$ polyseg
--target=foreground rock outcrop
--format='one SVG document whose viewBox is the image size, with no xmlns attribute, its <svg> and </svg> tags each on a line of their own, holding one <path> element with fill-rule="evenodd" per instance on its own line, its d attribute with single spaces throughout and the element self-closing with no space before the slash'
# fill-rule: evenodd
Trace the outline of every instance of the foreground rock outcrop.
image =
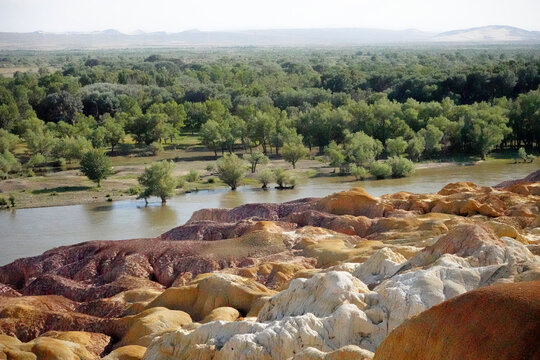
<svg viewBox="0 0 540 360">
<path fill-rule="evenodd" d="M 488 349 L 502 347 L 507 340 L 515 342 L 499 355 L 527 359 L 539 356 L 533 350 L 540 321 L 538 311 L 540 281 L 540 183 L 526 180 L 495 188 L 466 183 L 449 184 L 436 194 L 395 193 L 375 198 L 359 187 L 320 199 L 309 198 L 282 204 L 247 204 L 234 209 L 208 209 L 197 211 L 188 222 L 156 238 L 119 241 L 96 241 L 53 249 L 37 257 L 21 259 L 0 268 L 0 343 L 0 359 L 48 358 L 53 359 L 259 359 L 432 359 L 455 358 L 492 358 Z M 498 318 L 506 321 L 512 336 L 503 334 Z M 481 338 L 480 327 L 495 329 Z M 470 351 L 463 352 L 479 341 L 483 344 Z M 474 326 L 467 327 L 468 319 L 474 319 Z M 469 345 L 463 345 L 459 339 L 467 339 Z"/>
<path fill-rule="evenodd" d="M 540 359 L 540 281 L 509 284 L 499 284 L 471 291 L 434 307 L 405 322 L 389 335 L 378 349 L 375 356 L 375 360 L 401 360 L 446 359 L 450 360 L 467 359 L 497 360 L 512 359 Z"/>
</svg>

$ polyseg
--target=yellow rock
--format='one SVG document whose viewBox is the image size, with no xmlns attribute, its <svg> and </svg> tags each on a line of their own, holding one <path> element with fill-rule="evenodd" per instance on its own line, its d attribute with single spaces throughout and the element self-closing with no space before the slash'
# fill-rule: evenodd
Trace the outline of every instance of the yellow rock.
<svg viewBox="0 0 540 360">
<path fill-rule="evenodd" d="M 191 323 L 191 317 L 186 312 L 171 310 L 161 307 L 152 307 L 134 316 L 127 316 L 119 320 L 128 324 L 129 328 L 121 341 L 120 345 L 133 345 L 148 346 L 155 335 L 156 334 L 164 331 L 175 330 L 183 326 Z"/>
<path fill-rule="evenodd" d="M 102 359 L 104 360 L 141 360 L 144 356 L 146 349 L 145 347 L 137 345 L 129 345 L 118 348 L 113 351 L 107 356 Z"/>
<path fill-rule="evenodd" d="M 205 323 L 215 321 L 234 321 L 240 317 L 240 313 L 235 309 L 231 307 L 220 307 L 211 311 L 200 323 Z"/>
<path fill-rule="evenodd" d="M 213 310 L 220 307 L 231 307 L 236 309 L 243 314 L 247 314 L 250 310 L 253 302 L 260 297 L 275 294 L 275 292 L 269 289 L 253 280 L 230 274 L 216 273 L 197 277 L 192 284 L 186 286 L 169 288 L 149 304 L 147 308 L 160 307 L 165 307 L 169 309 L 180 310 L 187 312 L 196 321 L 204 319 Z"/>
<path fill-rule="evenodd" d="M 0 359 L 19 360 L 34 360 L 38 359 L 55 360 L 90 360 L 99 359 L 99 356 L 90 352 L 83 346 L 77 343 L 56 339 L 49 337 L 39 337 L 27 343 L 23 343 L 12 337 L 0 335 Z"/>
</svg>

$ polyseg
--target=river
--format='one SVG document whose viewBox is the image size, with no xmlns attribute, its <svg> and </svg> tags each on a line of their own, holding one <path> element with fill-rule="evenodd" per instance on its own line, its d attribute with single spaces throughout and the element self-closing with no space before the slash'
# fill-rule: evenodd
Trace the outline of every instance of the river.
<svg viewBox="0 0 540 360">
<path fill-rule="evenodd" d="M 436 192 L 448 183 L 459 181 L 471 181 L 481 185 L 494 185 L 506 180 L 520 178 L 538 169 L 538 161 L 531 164 L 512 164 L 506 160 L 497 160 L 470 166 L 465 165 L 420 169 L 411 177 L 400 179 L 373 180 L 354 182 L 342 177 L 324 177 L 308 179 L 292 190 L 264 190 L 251 187 L 241 187 L 235 192 L 223 189 L 196 192 L 174 197 L 168 201 L 166 206 L 161 206 L 160 202 L 152 202 L 146 208 L 143 201 L 131 200 L 80 205 L 0 211 L 0 265 L 6 264 L 18 258 L 36 255 L 54 247 L 99 239 L 108 240 L 153 237 L 186 222 L 194 211 L 204 208 L 230 208 L 247 203 L 264 202 L 282 202 L 307 197 L 322 197 L 334 192 L 348 189 L 354 186 L 362 186 L 370 193 L 376 196 L 401 191 L 420 193 Z"/>
</svg>

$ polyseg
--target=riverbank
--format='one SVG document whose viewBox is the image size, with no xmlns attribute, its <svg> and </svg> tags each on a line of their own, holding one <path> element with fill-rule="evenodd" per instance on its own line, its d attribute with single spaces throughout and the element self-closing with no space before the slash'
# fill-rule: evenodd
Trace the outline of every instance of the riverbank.
<svg viewBox="0 0 540 360">
<path fill-rule="evenodd" d="M 114 166 L 114 175 L 102 182 L 102 186 L 98 188 L 77 170 L 69 170 L 50 173 L 40 176 L 14 178 L 0 181 L 0 196 L 15 196 L 18 209 L 60 206 L 76 205 L 136 199 L 137 195 L 133 192 L 138 186 L 137 178 L 148 165 L 132 159 L 131 164 Z M 176 160 L 174 174 L 179 177 L 184 176 L 192 169 L 198 171 L 201 176 L 199 181 L 185 184 L 183 188 L 177 189 L 175 196 L 195 191 L 227 188 L 212 171 L 205 170 L 214 161 L 206 160 Z M 301 160 L 297 165 L 297 169 L 293 170 L 289 164 L 282 160 L 271 160 L 267 167 L 271 169 L 276 168 L 286 168 L 299 178 L 300 184 L 308 178 L 315 177 L 338 177 L 330 167 L 318 160 Z M 465 162 L 452 161 L 450 162 L 424 162 L 415 164 L 417 170 L 443 168 L 464 165 L 474 165 L 476 162 Z M 260 185 L 252 174 L 247 173 L 244 185 L 256 188 Z M 354 178 L 350 176 L 339 177 L 340 179 L 354 182 Z"/>
<path fill-rule="evenodd" d="M 138 186 L 137 177 L 141 174 L 148 162 L 159 160 L 146 158 L 126 159 L 112 158 L 115 163 L 113 176 L 102 182 L 102 187 L 98 188 L 77 170 L 71 170 L 49 173 L 41 176 L 16 178 L 0 181 L 0 196 L 8 197 L 12 193 L 17 203 L 16 208 L 20 209 L 101 203 L 125 200 L 134 200 L 138 196 L 133 192 Z M 174 174 L 179 177 L 185 176 L 192 169 L 198 171 L 201 177 L 199 181 L 190 183 L 186 182 L 184 186 L 176 191 L 177 196 L 187 193 L 204 190 L 227 189 L 226 185 L 219 180 L 214 172 L 206 170 L 207 166 L 213 164 L 213 160 L 208 159 L 209 154 L 200 154 L 202 159 L 196 160 L 192 158 L 179 159 L 178 154 L 170 152 L 159 159 L 176 159 Z M 268 168 L 285 168 L 290 170 L 299 180 L 300 185 L 310 178 L 334 178 L 341 182 L 350 182 L 352 187 L 356 181 L 352 176 L 340 176 L 334 173 L 334 169 L 329 167 L 318 159 L 302 160 L 297 164 L 297 169 L 293 170 L 289 164 L 282 160 L 277 159 L 269 161 Z M 472 166 L 484 163 L 501 165 L 512 165 L 512 160 L 491 158 L 486 161 L 457 160 L 420 162 L 415 164 L 417 172 L 461 166 Z M 258 188 L 259 184 L 252 174 L 247 173 L 244 186 Z M 385 181 L 383 180 L 367 179 L 364 181 Z"/>
</svg>

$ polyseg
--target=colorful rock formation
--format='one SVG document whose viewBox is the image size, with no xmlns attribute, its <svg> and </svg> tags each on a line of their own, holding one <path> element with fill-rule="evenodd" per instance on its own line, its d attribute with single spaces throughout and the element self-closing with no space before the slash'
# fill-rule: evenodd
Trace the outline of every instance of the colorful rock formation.
<svg viewBox="0 0 540 360">
<path fill-rule="evenodd" d="M 53 249 L 37 257 L 21 259 L 0 268 L 0 343 L 0 359 L 95 359 L 256 359 L 413 359 L 462 358 L 466 352 L 476 359 L 491 359 L 488 347 L 501 348 L 507 340 L 515 343 L 499 357 L 512 353 L 531 359 L 539 353 L 519 351 L 518 346 L 532 348 L 539 343 L 529 336 L 539 331 L 530 324 L 518 329 L 529 313 L 538 322 L 540 263 L 540 184 L 529 180 L 502 187 L 481 187 L 471 183 L 451 183 L 436 194 L 395 193 L 376 198 L 357 188 L 320 199 L 305 199 L 282 204 L 249 204 L 233 209 L 208 209 L 195 212 L 187 223 L 156 238 L 119 241 L 96 241 Z M 497 318 L 503 319 L 509 332 L 481 334 L 480 327 L 497 329 Z M 474 326 L 464 326 L 468 316 L 475 321 Z M 475 350 L 464 351 L 483 341 Z M 459 338 L 468 340 L 467 346 L 461 344 Z"/>
</svg>

